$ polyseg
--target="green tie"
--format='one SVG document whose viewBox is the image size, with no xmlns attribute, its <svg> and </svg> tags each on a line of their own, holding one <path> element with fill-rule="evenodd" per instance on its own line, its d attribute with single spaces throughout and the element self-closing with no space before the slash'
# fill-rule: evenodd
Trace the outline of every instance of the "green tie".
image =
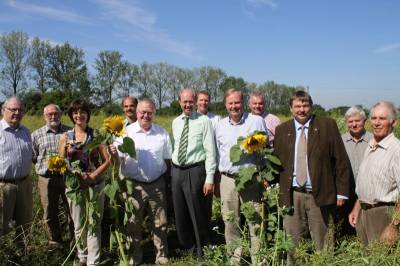
<svg viewBox="0 0 400 266">
<path fill-rule="evenodd" d="M 178 156 L 178 161 L 181 166 L 185 165 L 186 161 L 187 150 L 188 142 L 189 123 L 189 117 L 185 116 L 184 119 L 185 120 L 184 125 L 181 136 L 179 145 Z"/>
</svg>

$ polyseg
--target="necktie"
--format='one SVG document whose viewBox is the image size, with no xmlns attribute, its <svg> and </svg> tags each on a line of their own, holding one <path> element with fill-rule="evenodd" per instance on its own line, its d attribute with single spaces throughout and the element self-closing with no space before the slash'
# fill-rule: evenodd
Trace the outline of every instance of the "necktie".
<svg viewBox="0 0 400 266">
<path fill-rule="evenodd" d="M 184 119 L 185 120 L 183 129 L 181 135 L 179 146 L 178 155 L 178 161 L 181 166 L 185 165 L 186 161 L 187 150 L 188 142 L 189 123 L 189 117 L 185 116 Z"/>
<path fill-rule="evenodd" d="M 307 180 L 307 160 L 306 162 L 307 156 L 307 142 L 304 130 L 306 128 L 302 125 L 301 130 L 300 137 L 297 148 L 296 169 L 296 176 L 297 182 L 301 187 L 304 186 Z"/>
</svg>

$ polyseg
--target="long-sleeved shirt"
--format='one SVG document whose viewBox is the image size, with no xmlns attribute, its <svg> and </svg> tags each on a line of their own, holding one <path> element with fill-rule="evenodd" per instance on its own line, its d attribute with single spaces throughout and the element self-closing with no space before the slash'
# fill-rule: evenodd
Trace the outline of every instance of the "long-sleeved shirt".
<svg viewBox="0 0 400 266">
<path fill-rule="evenodd" d="M 20 179 L 30 174 L 31 169 L 32 165 L 32 142 L 29 130 L 25 127 L 21 125 L 15 129 L 8 124 L 3 118 L 0 122 L 0 179 L 7 180 L 13 180 Z"/>
<path fill-rule="evenodd" d="M 189 126 L 187 150 L 187 154 L 186 165 L 194 164 L 205 160 L 206 178 L 206 183 L 212 184 L 214 180 L 214 175 L 216 167 L 216 152 L 214 134 L 211 121 L 208 117 L 196 112 L 192 112 L 189 118 Z M 172 121 L 172 130 L 174 141 L 174 150 L 172 156 L 172 162 L 176 165 L 180 165 L 178 159 L 178 154 L 181 136 L 184 126 L 184 114 L 182 114 Z"/>
<path fill-rule="evenodd" d="M 398 202 L 400 194 L 400 141 L 391 133 L 378 143 L 375 143 L 373 138 L 369 143 L 369 145 L 365 151 L 362 163 L 361 163 L 356 181 L 356 193 L 360 201 L 365 203 L 374 204 L 378 202 Z"/>
</svg>

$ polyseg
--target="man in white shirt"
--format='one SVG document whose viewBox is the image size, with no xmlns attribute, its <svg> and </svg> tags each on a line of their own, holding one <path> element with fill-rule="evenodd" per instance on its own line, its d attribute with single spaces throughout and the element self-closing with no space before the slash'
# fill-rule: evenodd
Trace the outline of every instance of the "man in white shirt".
<svg viewBox="0 0 400 266">
<path fill-rule="evenodd" d="M 128 196 L 128 200 L 133 202 L 135 207 L 135 213 L 131 218 L 127 226 L 128 240 L 130 247 L 130 264 L 136 265 L 142 263 L 143 253 L 140 243 L 142 239 L 142 225 L 145 211 L 149 215 L 153 240 L 156 250 L 156 257 L 155 264 L 160 265 L 168 264 L 167 253 L 167 227 L 166 204 L 166 186 L 164 177 L 170 170 L 170 165 L 172 152 L 172 148 L 169 136 L 166 130 L 152 122 L 156 111 L 154 102 L 149 99 L 142 99 L 137 106 L 137 121 L 126 127 L 126 136 L 131 138 L 135 141 L 136 156 L 136 160 L 127 155 L 116 151 L 117 143 L 122 143 L 122 139 L 117 139 L 114 145 L 110 145 L 111 153 L 115 156 L 118 154 L 121 161 L 121 174 L 127 178 L 133 179 L 133 194 Z"/>
<path fill-rule="evenodd" d="M 216 126 L 221 119 L 221 116 L 215 114 L 211 112 L 209 112 L 210 97 L 209 93 L 207 91 L 203 90 L 204 91 L 199 91 L 197 94 L 197 99 L 196 104 L 197 108 L 197 112 L 201 113 L 201 114 L 205 115 L 211 120 L 214 131 L 215 131 L 216 127 Z"/>
</svg>

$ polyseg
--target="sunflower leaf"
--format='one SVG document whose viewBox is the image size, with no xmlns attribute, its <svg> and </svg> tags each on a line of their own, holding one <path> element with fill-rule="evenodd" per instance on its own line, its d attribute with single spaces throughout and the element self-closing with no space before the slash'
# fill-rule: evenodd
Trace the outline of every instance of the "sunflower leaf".
<svg viewBox="0 0 400 266">
<path fill-rule="evenodd" d="M 124 137 L 123 140 L 123 144 L 122 144 L 118 146 L 118 150 L 123 153 L 127 153 L 131 158 L 135 159 L 136 157 L 135 145 L 134 141 L 130 138 L 128 137 Z"/>
<path fill-rule="evenodd" d="M 233 164 L 237 163 L 241 160 L 242 154 L 242 152 L 240 148 L 240 145 L 236 144 L 237 145 L 233 145 L 230 150 L 230 160 Z"/>
<path fill-rule="evenodd" d="M 281 164 L 280 160 L 274 155 L 270 154 L 266 154 L 267 159 L 274 164 L 280 166 Z"/>
<path fill-rule="evenodd" d="M 257 171 L 256 167 L 252 166 L 248 166 L 250 167 L 240 167 L 238 174 L 238 178 L 235 179 L 236 190 L 239 191 L 243 190 L 252 180 L 253 178 L 253 176 Z"/>
</svg>

